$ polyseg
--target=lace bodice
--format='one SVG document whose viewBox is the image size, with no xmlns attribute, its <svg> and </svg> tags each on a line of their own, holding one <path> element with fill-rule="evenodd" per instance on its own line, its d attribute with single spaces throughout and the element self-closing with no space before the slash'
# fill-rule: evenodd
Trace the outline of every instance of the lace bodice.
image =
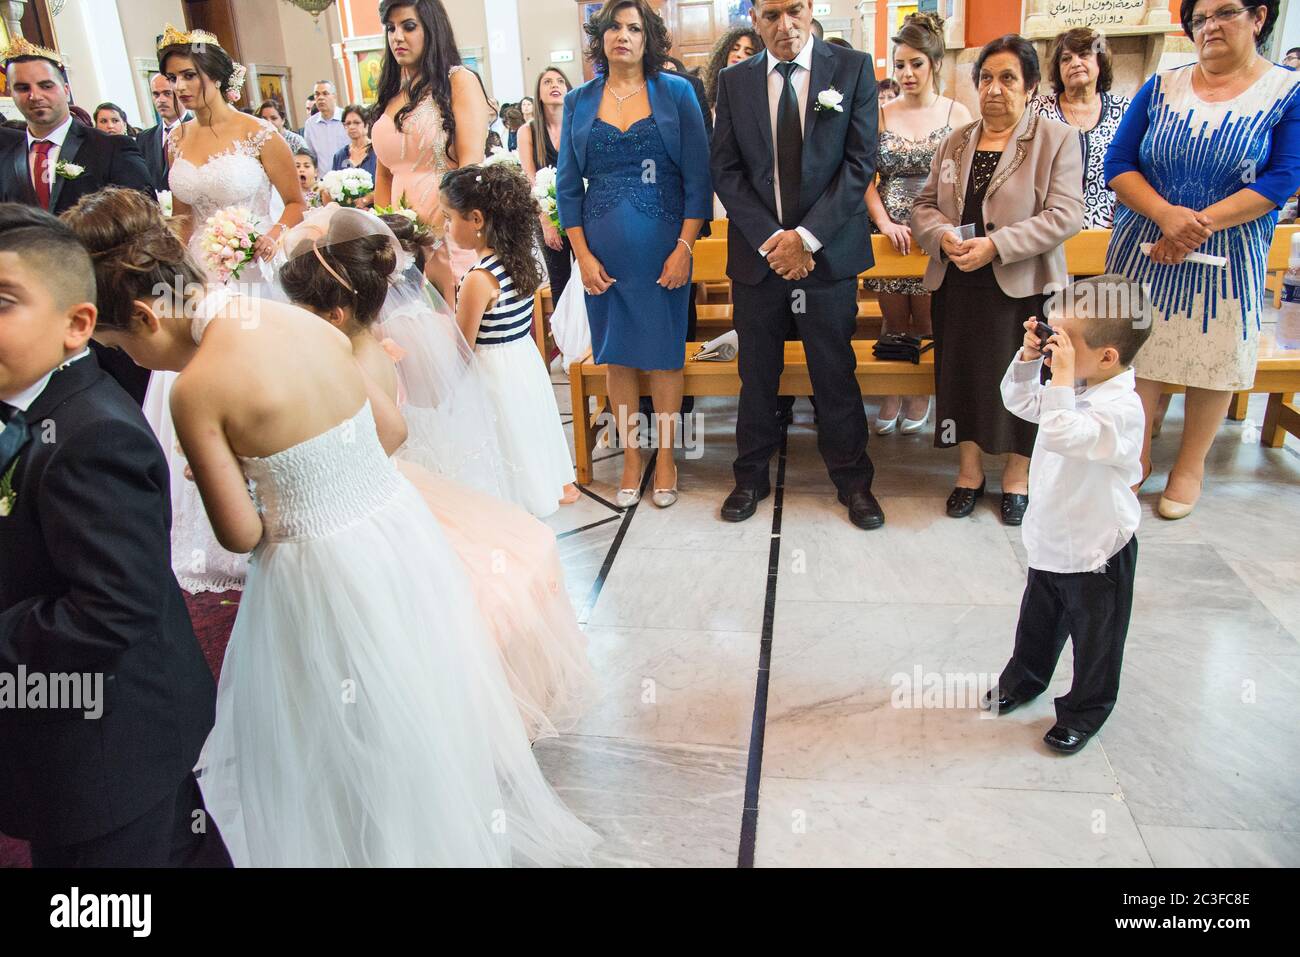
<svg viewBox="0 0 1300 957">
<path fill-rule="evenodd" d="M 169 139 L 168 147 L 172 162 L 169 183 L 174 196 L 192 208 L 196 235 L 208 218 L 217 210 L 232 206 L 245 208 L 251 213 L 257 226 L 266 229 L 271 225 L 271 207 L 273 187 L 260 158 L 263 146 L 275 132 L 275 128 L 265 121 L 259 121 L 261 128 L 198 166 L 181 156 L 177 140 Z"/>
<path fill-rule="evenodd" d="M 323 538 L 361 522 L 388 504 L 401 489 L 403 480 L 381 445 L 369 401 L 352 417 L 316 437 L 264 458 L 240 458 L 265 528 L 264 542 L 284 542 Z"/>
<path fill-rule="evenodd" d="M 652 114 L 634 123 L 624 132 L 599 118 L 593 123 L 588 146 L 588 183 L 583 214 L 589 219 L 605 215 L 625 200 L 645 215 L 670 222 L 680 222 L 684 216 L 685 195 L 681 173 L 666 151 L 655 120 Z"/>
</svg>

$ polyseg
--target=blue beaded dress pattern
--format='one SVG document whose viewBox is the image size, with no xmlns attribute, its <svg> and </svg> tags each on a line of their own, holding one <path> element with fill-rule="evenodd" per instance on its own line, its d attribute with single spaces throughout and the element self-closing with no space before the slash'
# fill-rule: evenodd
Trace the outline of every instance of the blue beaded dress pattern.
<svg viewBox="0 0 1300 957">
<path fill-rule="evenodd" d="M 638 121 L 624 131 L 598 118 L 594 121 L 587 147 L 587 182 L 582 221 L 585 237 L 590 249 L 616 283 L 603 294 L 586 298 L 595 361 L 649 370 L 682 368 L 690 284 L 671 291 L 656 284 L 665 262 L 678 242 L 686 199 L 681 171 L 667 154 L 653 114 Z"/>
</svg>

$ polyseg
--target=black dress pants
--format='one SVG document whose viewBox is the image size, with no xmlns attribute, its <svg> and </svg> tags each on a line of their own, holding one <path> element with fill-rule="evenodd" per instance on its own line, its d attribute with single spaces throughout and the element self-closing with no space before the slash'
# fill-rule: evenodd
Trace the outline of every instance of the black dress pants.
<svg viewBox="0 0 1300 957">
<path fill-rule="evenodd" d="M 792 283 L 771 272 L 758 285 L 733 284 L 734 322 L 739 338 L 738 366 L 742 383 L 737 424 L 737 457 L 732 468 L 738 486 L 763 489 L 769 486 L 769 462 L 780 446 L 782 427 L 777 417 L 779 380 L 784 367 L 784 347 L 791 327 L 795 328 L 803 342 L 819 418 L 818 446 L 833 482 L 841 495 L 870 489 L 874 470 L 867 452 L 867 422 L 856 374 L 856 358 L 852 343 L 857 317 L 857 277 L 828 281 L 808 277 Z"/>
<path fill-rule="evenodd" d="M 1055 700 L 1057 723 L 1076 731 L 1094 734 L 1109 716 L 1117 700 L 1124 646 L 1131 613 L 1138 543 L 1135 536 L 1098 571 L 1066 574 L 1030 569 L 1021 607 L 1013 654 L 999 678 L 998 689 L 1013 698 L 1029 699 L 1046 690 L 1067 638 L 1072 638 L 1074 669 L 1071 691 Z"/>
<path fill-rule="evenodd" d="M 77 844 L 55 847 L 33 843 L 31 847 L 32 866 L 41 868 L 201 867 L 228 868 L 233 865 L 215 822 L 207 812 L 195 776 L 190 772 L 174 792 L 137 819 L 105 835 Z"/>
</svg>

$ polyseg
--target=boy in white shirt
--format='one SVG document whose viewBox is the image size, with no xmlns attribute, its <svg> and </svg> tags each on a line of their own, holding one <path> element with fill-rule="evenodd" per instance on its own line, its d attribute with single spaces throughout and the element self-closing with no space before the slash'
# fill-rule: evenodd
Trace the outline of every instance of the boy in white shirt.
<svg viewBox="0 0 1300 957">
<path fill-rule="evenodd" d="M 1054 330 L 1044 345 L 1038 319 L 1027 320 L 1024 344 L 1007 369 L 1001 388 L 1006 409 L 1038 427 L 1029 476 L 1030 500 L 1022 532 L 1030 566 L 1012 655 L 984 705 L 999 714 L 1007 713 L 1046 690 L 1067 638 L 1073 638 L 1074 676 L 1070 692 L 1055 700 L 1057 721 L 1043 739 L 1056 752 L 1076 753 L 1108 718 L 1117 698 L 1123 651 L 1132 604 L 1140 508 L 1133 488 L 1141 479 L 1140 456 L 1146 422 L 1130 364 L 1150 332 L 1150 310 L 1141 286 L 1113 273 L 1077 282 L 1049 300 L 1047 312 Z M 1052 372 L 1046 386 L 1040 378 L 1044 363 Z"/>
</svg>

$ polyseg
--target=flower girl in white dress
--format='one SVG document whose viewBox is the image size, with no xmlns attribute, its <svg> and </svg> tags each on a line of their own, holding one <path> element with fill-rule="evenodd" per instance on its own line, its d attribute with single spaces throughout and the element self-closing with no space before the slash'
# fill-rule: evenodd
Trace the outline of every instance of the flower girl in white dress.
<svg viewBox="0 0 1300 957">
<path fill-rule="evenodd" d="M 541 281 L 541 269 L 534 254 L 537 208 L 527 180 L 516 166 L 496 165 L 463 167 L 444 175 L 441 188 L 442 205 L 447 217 L 449 237 L 460 247 L 476 249 L 479 260 L 462 281 L 458 294 L 457 321 L 467 342 L 474 344 L 478 365 L 484 379 L 507 472 L 507 497 L 540 518 L 579 498 L 574 469 L 548 370 L 530 336 L 533 308 L 532 295 Z"/>
<path fill-rule="evenodd" d="M 96 256 L 101 312 L 98 339 L 123 348 L 144 367 L 179 371 L 171 402 L 177 429 L 219 541 L 233 552 L 253 551 L 246 588 L 222 669 L 215 722 L 197 769 L 204 798 L 238 866 L 554 865 L 586 862 L 597 837 L 564 807 L 538 769 L 496 653 L 486 637 L 461 565 L 421 496 L 388 458 L 406 436 L 398 409 L 362 374 L 346 336 L 299 308 L 191 286 L 183 303 L 157 293 L 196 271 L 183 246 L 167 230 L 155 203 L 132 191 L 108 189 L 82 202 L 68 222 Z"/>
</svg>

